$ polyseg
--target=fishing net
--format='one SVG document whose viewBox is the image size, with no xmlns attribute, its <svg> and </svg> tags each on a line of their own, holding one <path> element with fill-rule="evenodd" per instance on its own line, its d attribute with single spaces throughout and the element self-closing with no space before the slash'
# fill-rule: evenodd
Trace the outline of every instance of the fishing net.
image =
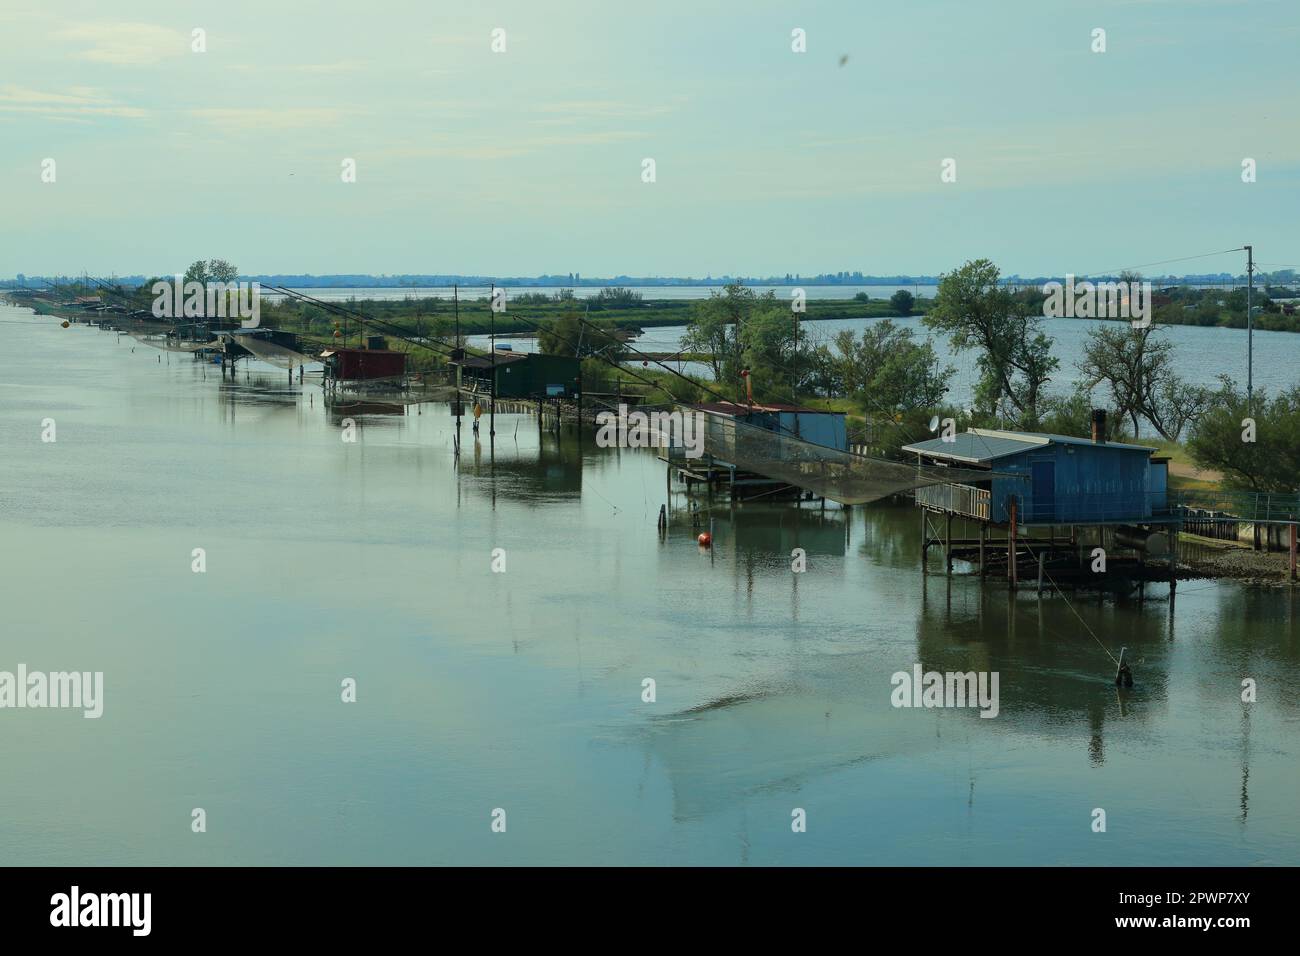
<svg viewBox="0 0 1300 956">
<path fill-rule="evenodd" d="M 293 370 L 308 364 L 319 364 L 321 359 L 253 335 L 231 336 L 233 341 L 247 349 L 257 359 L 282 368 Z"/>
<path fill-rule="evenodd" d="M 732 467 L 814 492 L 818 496 L 847 505 L 863 504 L 927 486 L 987 482 L 995 473 L 984 470 L 918 464 L 873 457 L 807 441 L 783 431 L 775 431 L 728 416 L 701 411 L 691 406 L 676 405 L 663 408 L 635 407 L 648 415 L 650 432 L 673 464 L 699 467 Z M 698 456 L 688 457 L 687 450 L 696 451 L 693 430 L 683 431 L 689 421 L 702 430 Z M 680 412 L 681 418 L 656 419 L 652 411 Z"/>
<path fill-rule="evenodd" d="M 213 347 L 214 343 L 190 341 L 163 334 L 124 330 L 127 335 L 139 343 L 162 350 L 172 352 L 184 352 L 191 353 L 206 348 Z"/>
</svg>

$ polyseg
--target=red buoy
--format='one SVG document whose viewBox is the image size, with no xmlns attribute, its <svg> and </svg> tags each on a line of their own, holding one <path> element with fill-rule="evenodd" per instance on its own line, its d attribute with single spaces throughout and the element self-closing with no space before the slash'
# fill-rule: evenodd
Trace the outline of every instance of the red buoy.
<svg viewBox="0 0 1300 956">
<path fill-rule="evenodd" d="M 702 547 L 710 547 L 712 542 L 711 534 L 707 532 L 703 532 L 697 537 L 698 544 Z"/>
</svg>

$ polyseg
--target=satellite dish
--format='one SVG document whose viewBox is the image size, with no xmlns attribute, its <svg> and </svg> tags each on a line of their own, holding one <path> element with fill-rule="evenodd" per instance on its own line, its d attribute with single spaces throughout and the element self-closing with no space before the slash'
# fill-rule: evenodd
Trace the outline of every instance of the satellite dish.
<svg viewBox="0 0 1300 956">
<path fill-rule="evenodd" d="M 939 425 L 940 420 L 938 415 L 934 415 L 930 420 L 929 424 L 929 428 L 932 432 L 937 430 Z"/>
</svg>

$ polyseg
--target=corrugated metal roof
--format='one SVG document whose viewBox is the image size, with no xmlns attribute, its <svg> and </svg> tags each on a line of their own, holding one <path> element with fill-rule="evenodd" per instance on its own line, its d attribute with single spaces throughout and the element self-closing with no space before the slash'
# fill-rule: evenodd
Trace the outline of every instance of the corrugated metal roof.
<svg viewBox="0 0 1300 956">
<path fill-rule="evenodd" d="M 1066 444 L 1092 446 L 1096 444 L 1091 439 L 1072 436 L 1067 436 L 1045 433 L 1028 433 L 1038 435 L 1059 444 Z M 1134 451 L 1154 452 L 1158 450 L 1150 446 L 1136 444 L 1108 441 L 1101 443 L 1103 447 L 1108 447 Z"/>
<path fill-rule="evenodd" d="M 1148 446 L 1114 442 L 1096 444 L 1089 439 L 1044 433 L 1003 431 L 988 429 L 971 429 L 966 432 L 955 435 L 953 442 L 938 438 L 903 446 L 902 451 L 916 453 L 957 461 L 980 464 L 1053 444 L 1079 445 L 1114 449 L 1124 451 L 1140 451 L 1149 454 L 1156 450 Z"/>
<path fill-rule="evenodd" d="M 972 431 L 955 434 L 952 441 L 937 438 L 904 446 L 901 451 L 925 454 L 925 455 L 970 463 L 986 463 L 1003 457 L 1042 447 L 1045 443 L 982 435 Z"/>
<path fill-rule="evenodd" d="M 507 351 L 496 351 L 494 363 L 492 356 L 467 356 L 458 363 L 454 361 L 450 364 L 460 364 L 463 368 L 478 369 L 485 369 L 493 367 L 501 367 L 516 362 L 527 360 L 533 353 L 519 353 Z"/>
</svg>

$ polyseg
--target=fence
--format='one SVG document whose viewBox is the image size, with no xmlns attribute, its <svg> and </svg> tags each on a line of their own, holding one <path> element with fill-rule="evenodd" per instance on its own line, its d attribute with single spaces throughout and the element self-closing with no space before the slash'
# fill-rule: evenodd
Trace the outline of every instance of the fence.
<svg viewBox="0 0 1300 956">
<path fill-rule="evenodd" d="M 986 521 L 990 520 L 991 492 L 987 489 L 981 489 L 966 485 L 954 484 L 941 484 L 917 488 L 915 494 L 917 504 L 938 510 L 972 517 Z"/>
</svg>

